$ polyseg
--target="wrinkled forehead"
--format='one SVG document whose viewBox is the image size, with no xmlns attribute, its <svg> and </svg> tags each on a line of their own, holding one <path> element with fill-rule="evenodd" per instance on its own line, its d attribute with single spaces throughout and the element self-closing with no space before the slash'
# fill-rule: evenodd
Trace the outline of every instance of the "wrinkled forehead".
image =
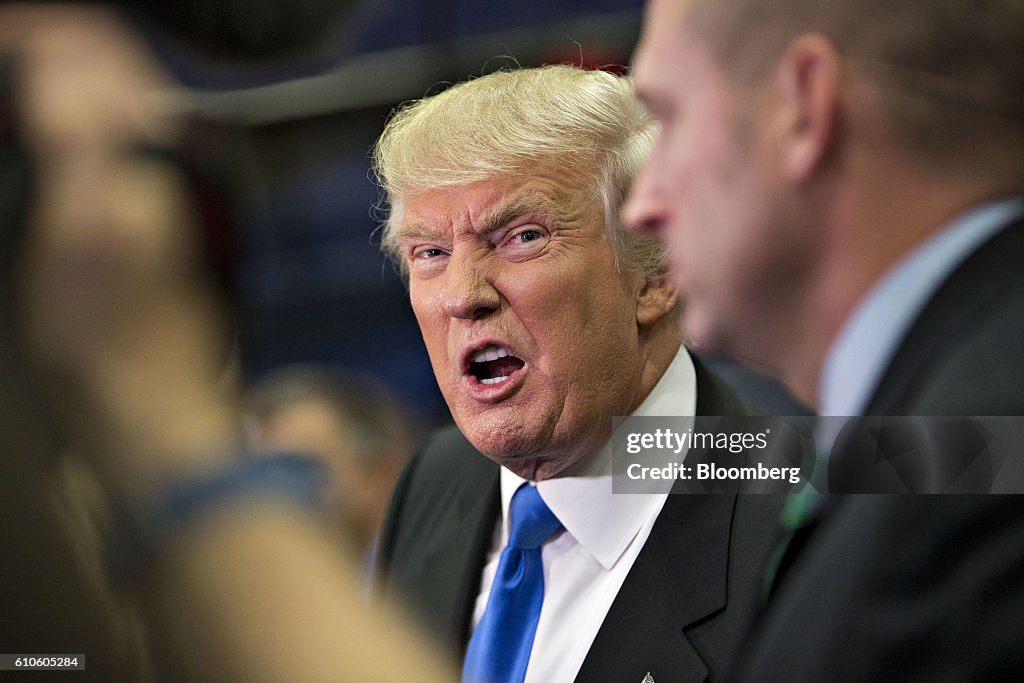
<svg viewBox="0 0 1024 683">
<path fill-rule="evenodd" d="M 558 222 L 604 216 L 592 173 L 580 173 L 572 167 L 552 168 L 550 164 L 538 164 L 535 174 L 518 174 L 460 185 L 454 185 L 411 191 L 392 199 L 391 220 L 399 239 L 438 223 L 459 224 L 478 232 L 498 227 L 520 217 L 530 215 Z"/>
</svg>

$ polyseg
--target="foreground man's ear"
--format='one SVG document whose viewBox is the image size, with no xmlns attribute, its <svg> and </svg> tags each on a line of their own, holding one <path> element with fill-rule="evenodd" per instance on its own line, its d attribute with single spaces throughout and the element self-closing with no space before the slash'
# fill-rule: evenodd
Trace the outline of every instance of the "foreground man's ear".
<svg viewBox="0 0 1024 683">
<path fill-rule="evenodd" d="M 794 182 L 805 183 L 819 170 L 831 146 L 835 144 L 842 68 L 840 55 L 828 39 L 815 33 L 799 37 L 792 43 L 780 61 L 776 74 L 779 96 L 780 138 L 783 144 L 784 173 Z"/>
</svg>

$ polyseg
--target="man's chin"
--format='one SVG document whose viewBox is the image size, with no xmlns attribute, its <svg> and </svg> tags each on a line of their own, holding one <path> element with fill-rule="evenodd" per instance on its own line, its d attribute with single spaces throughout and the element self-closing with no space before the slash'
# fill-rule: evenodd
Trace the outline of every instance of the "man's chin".
<svg viewBox="0 0 1024 683">
<path fill-rule="evenodd" d="M 714 337 L 711 333 L 711 329 L 704 318 L 692 306 L 687 306 L 681 320 L 681 326 L 686 346 L 692 349 L 705 352 L 716 353 Z"/>
<path fill-rule="evenodd" d="M 688 306 L 683 315 L 683 330 L 685 342 L 688 347 L 699 352 L 717 356 L 732 356 L 737 350 L 731 338 L 713 318 L 697 308 Z"/>
<path fill-rule="evenodd" d="M 474 436 L 467 435 L 471 443 L 483 454 L 491 460 L 525 479 L 532 481 L 540 481 L 558 476 L 566 470 L 575 462 L 571 455 L 553 454 L 538 446 L 536 440 L 526 440 L 495 439 L 493 434 Z"/>
<path fill-rule="evenodd" d="M 537 456 L 530 458 L 506 458 L 494 460 L 519 476 L 530 481 L 538 482 L 560 476 L 571 466 L 572 461 L 550 457 Z"/>
</svg>

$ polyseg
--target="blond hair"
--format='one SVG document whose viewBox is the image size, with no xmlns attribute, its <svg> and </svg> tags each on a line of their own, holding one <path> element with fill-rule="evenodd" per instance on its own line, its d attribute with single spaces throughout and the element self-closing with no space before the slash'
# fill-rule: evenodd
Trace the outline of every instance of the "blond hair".
<svg viewBox="0 0 1024 683">
<path fill-rule="evenodd" d="M 567 64 L 496 72 L 449 87 L 442 93 L 406 104 L 395 111 L 374 149 L 374 169 L 379 183 L 386 193 L 381 247 L 407 272 L 392 233 L 401 214 L 401 199 L 427 190 L 501 178 L 528 177 L 541 167 L 585 170 L 592 180 L 590 189 L 595 201 L 601 205 L 607 230 L 621 268 L 649 280 L 661 277 L 665 266 L 665 247 L 655 238 L 624 232 L 618 212 L 653 143 L 656 124 L 636 98 L 631 79 L 600 71 L 587 71 Z"/>
</svg>

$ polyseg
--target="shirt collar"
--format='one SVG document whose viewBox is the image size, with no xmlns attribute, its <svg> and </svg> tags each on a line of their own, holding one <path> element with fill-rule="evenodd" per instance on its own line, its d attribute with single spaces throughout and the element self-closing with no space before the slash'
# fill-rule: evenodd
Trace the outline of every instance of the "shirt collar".
<svg viewBox="0 0 1024 683">
<path fill-rule="evenodd" d="M 665 495 L 612 494 L 612 484 L 611 442 L 571 469 L 566 475 L 536 483 L 541 497 L 583 549 L 607 570 L 615 564 L 646 521 L 661 508 Z M 696 374 L 692 359 L 682 346 L 654 388 L 633 414 L 637 416 L 693 416 L 696 406 Z M 509 508 L 513 494 L 525 480 L 502 466 L 501 473 L 502 546 L 506 545 L 509 531 Z"/>
<path fill-rule="evenodd" d="M 890 270 L 861 301 L 840 332 L 826 356 L 819 385 L 819 413 L 823 415 L 846 416 L 859 415 L 865 408 L 899 344 L 936 290 L 973 251 L 1018 215 L 1024 214 L 1024 198 L 1019 197 L 988 203 L 965 213 L 926 241 Z"/>
</svg>

